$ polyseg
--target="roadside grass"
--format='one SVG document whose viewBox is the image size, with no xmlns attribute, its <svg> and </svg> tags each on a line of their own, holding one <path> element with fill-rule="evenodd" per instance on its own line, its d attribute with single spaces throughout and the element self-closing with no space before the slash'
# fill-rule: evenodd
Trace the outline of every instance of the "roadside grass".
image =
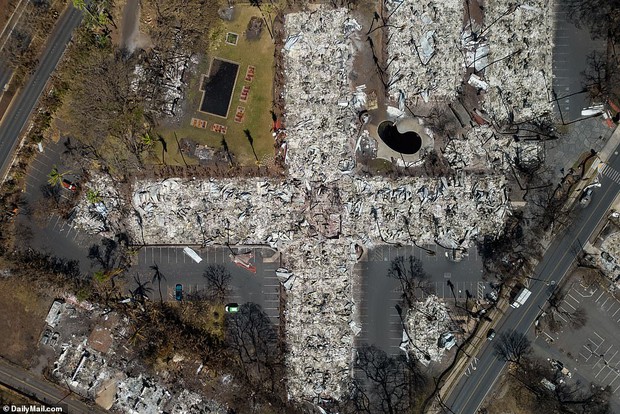
<svg viewBox="0 0 620 414">
<path fill-rule="evenodd" d="M 36 401 L 28 398 L 22 395 L 17 393 L 10 389 L 1 385 L 0 386 L 0 401 L 3 404 L 14 405 L 18 406 L 19 405 L 27 405 L 36 404 Z"/>
<path fill-rule="evenodd" d="M 42 297 L 25 282 L 17 278 L 10 279 L 0 279 L 0 314 L 5 315 L 0 321 L 0 354 L 7 359 L 23 366 L 28 366 L 37 349 L 39 337 L 45 324 L 45 319 L 52 299 Z"/>
<path fill-rule="evenodd" d="M 249 5 L 235 5 L 236 17 L 232 22 L 224 22 L 221 28 L 214 34 L 216 47 L 204 56 L 189 83 L 186 99 L 186 108 L 180 127 L 162 126 L 155 131 L 163 137 L 167 146 L 166 165 L 185 165 L 174 135 L 175 131 L 180 142 L 184 138 L 192 139 L 199 144 L 221 149 L 222 135 L 211 131 L 211 125 L 217 123 L 228 127 L 225 137 L 229 150 L 239 164 L 253 166 L 256 162 L 251 146 L 243 130 L 248 129 L 253 139 L 254 149 L 259 160 L 266 159 L 273 155 L 273 140 L 270 129 L 272 121 L 270 111 L 273 98 L 274 46 L 265 26 L 259 39 L 249 40 L 244 36 L 251 16 L 260 16 L 260 10 Z M 239 64 L 239 70 L 230 105 L 228 115 L 226 119 L 198 111 L 203 94 L 199 89 L 202 75 L 207 74 L 212 57 L 222 58 Z M 152 151 L 157 157 L 150 156 L 150 161 L 161 165 L 162 143 L 156 143 Z M 201 129 L 190 126 L 191 117 L 208 121 L 207 129 Z M 237 106 L 245 106 L 245 117 L 241 123 L 233 122 Z M 228 31 L 239 34 L 237 45 L 233 46 L 225 42 Z M 248 65 L 256 67 L 254 79 L 250 83 L 244 80 Z M 238 99 L 245 84 L 251 87 L 247 102 L 242 102 Z M 186 164 L 196 164 L 197 160 L 185 155 Z"/>
<path fill-rule="evenodd" d="M 488 396 L 483 404 L 483 411 L 489 414 L 532 414 L 536 413 L 535 407 L 536 405 L 531 393 L 509 374 L 505 373 L 494 391 Z"/>
</svg>

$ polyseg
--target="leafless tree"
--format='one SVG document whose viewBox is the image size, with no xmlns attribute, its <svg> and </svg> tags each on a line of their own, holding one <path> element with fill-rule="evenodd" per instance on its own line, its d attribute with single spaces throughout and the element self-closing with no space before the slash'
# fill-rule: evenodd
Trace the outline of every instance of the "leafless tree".
<svg viewBox="0 0 620 414">
<path fill-rule="evenodd" d="M 427 384 L 427 379 L 415 361 L 407 361 L 404 356 L 390 357 L 383 351 L 373 346 L 364 345 L 357 350 L 357 357 L 355 363 L 357 377 L 353 382 L 351 393 L 350 406 L 346 412 L 353 409 L 351 412 L 372 414 L 379 413 L 391 414 L 409 412 L 415 402 L 410 396 L 419 394 Z"/>
<path fill-rule="evenodd" d="M 423 269 L 421 260 L 412 255 L 406 258 L 403 256 L 396 257 L 391 263 L 388 272 L 388 277 L 395 278 L 400 282 L 403 298 L 405 299 L 407 306 L 411 307 L 418 299 L 417 296 L 420 293 L 432 293 L 428 280 L 428 276 Z"/>
<path fill-rule="evenodd" d="M 603 103 L 610 99 L 617 101 L 620 88 L 620 74 L 618 71 L 618 65 L 604 53 L 595 50 L 587 56 L 587 63 L 586 70 L 582 72 L 582 81 L 584 89 L 588 91 L 592 103 Z"/>
<path fill-rule="evenodd" d="M 513 330 L 509 331 L 498 334 L 498 337 L 494 343 L 494 350 L 497 356 L 505 361 L 514 363 L 518 365 L 521 363 L 524 357 L 531 353 L 532 350 L 530 342 L 524 334 Z"/>
<path fill-rule="evenodd" d="M 221 264 L 217 264 L 213 265 L 208 265 L 203 273 L 203 277 L 207 280 L 207 291 L 211 299 L 215 300 L 219 302 L 224 302 L 229 292 L 231 276 L 230 272 Z"/>
<path fill-rule="evenodd" d="M 280 381 L 283 377 L 283 357 L 277 346 L 277 334 L 269 318 L 257 304 L 248 303 L 240 306 L 239 312 L 232 315 L 227 322 L 227 341 L 235 354 L 237 362 L 246 380 L 255 387 L 271 392 L 276 392 L 281 383 Z"/>
</svg>

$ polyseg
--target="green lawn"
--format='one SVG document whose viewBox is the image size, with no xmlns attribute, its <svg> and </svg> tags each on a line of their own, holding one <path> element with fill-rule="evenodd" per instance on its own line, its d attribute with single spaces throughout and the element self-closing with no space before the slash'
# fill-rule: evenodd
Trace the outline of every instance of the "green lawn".
<svg viewBox="0 0 620 414">
<path fill-rule="evenodd" d="M 178 139 L 189 138 L 201 144 L 217 148 L 221 146 L 222 135 L 209 130 L 212 124 L 217 123 L 228 127 L 225 137 L 230 151 L 239 163 L 246 165 L 254 165 L 256 161 L 250 145 L 243 131 L 248 128 L 253 139 L 255 152 L 260 161 L 273 156 L 273 138 L 270 132 L 273 85 L 273 64 L 274 46 L 267 30 L 264 26 L 260 39 L 247 40 L 244 34 L 251 16 L 260 16 L 260 12 L 257 8 L 247 5 L 237 5 L 235 19 L 222 25 L 213 35 L 215 47 L 201 61 L 194 77 L 190 81 L 186 97 L 188 101 L 188 108 L 179 128 L 160 128 L 157 132 L 163 136 L 167 143 L 166 164 L 184 165 L 180 155 L 174 133 Z M 227 119 L 207 114 L 198 111 L 202 96 L 199 86 L 202 74 L 207 74 L 212 57 L 216 57 L 239 63 L 239 70 L 229 110 Z M 245 117 L 241 123 L 233 122 L 237 106 L 245 106 Z M 190 123 L 193 117 L 208 121 L 207 129 L 193 128 Z M 254 80 L 248 84 L 244 79 L 248 65 L 256 66 Z M 230 45 L 225 42 L 228 31 L 239 34 L 237 45 Z M 251 87 L 247 102 L 241 102 L 239 98 L 244 84 Z M 154 152 L 158 158 L 157 163 L 161 163 L 161 145 L 157 144 Z M 189 164 L 197 164 L 196 160 L 185 155 L 185 161 Z"/>
</svg>

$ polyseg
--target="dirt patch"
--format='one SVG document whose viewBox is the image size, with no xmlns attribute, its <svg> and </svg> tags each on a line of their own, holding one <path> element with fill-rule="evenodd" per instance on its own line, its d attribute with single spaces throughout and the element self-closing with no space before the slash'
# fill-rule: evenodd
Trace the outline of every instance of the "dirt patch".
<svg viewBox="0 0 620 414">
<path fill-rule="evenodd" d="M 525 390 L 523 386 L 506 374 L 504 374 L 499 385 L 487 398 L 481 412 L 488 414 L 537 414 L 536 407 L 531 406 L 534 405 L 529 391 Z"/>
<path fill-rule="evenodd" d="M 45 324 L 45 318 L 53 298 L 39 296 L 30 286 L 24 282 L 14 279 L 0 279 L 0 314 L 5 315 L 0 321 L 0 352 L 3 357 L 15 363 L 28 367 L 35 353 L 41 332 Z"/>
</svg>

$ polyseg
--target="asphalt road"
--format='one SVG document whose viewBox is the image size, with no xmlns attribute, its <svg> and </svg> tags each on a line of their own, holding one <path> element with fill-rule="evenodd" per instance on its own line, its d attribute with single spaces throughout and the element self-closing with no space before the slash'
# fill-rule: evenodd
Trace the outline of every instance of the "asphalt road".
<svg viewBox="0 0 620 414">
<path fill-rule="evenodd" d="M 11 76 L 12 72 L 4 63 L 0 62 L 0 96 L 2 96 L 2 91 L 4 87 L 9 80 Z"/>
<path fill-rule="evenodd" d="M 45 86 L 51 74 L 54 70 L 65 50 L 74 30 L 80 23 L 83 16 L 81 11 L 69 6 L 59 19 L 49 38 L 46 46 L 40 58 L 39 65 L 11 106 L 0 126 L 0 176 L 4 177 L 12 160 L 12 154 L 19 141 L 19 137 Z"/>
<path fill-rule="evenodd" d="M 620 189 L 620 183 L 613 177 L 619 177 L 620 167 L 619 146 L 609 159 L 607 168 L 599 177 L 602 187 L 595 190 L 592 200 L 589 206 L 581 210 L 571 226 L 556 238 L 537 267 L 533 276 L 541 281 L 532 281 L 530 287 L 532 294 L 527 303 L 518 309 L 509 308 L 502 322 L 495 330 L 499 333 L 511 330 L 527 334 L 554 287 L 548 285 L 552 280 L 558 284 L 572 265 L 576 253 L 582 250 L 581 246 L 588 240 L 599 223 L 606 215 Z M 446 401 L 453 413 L 471 414 L 476 412 L 500 375 L 506 364 L 495 356 L 490 343 L 486 343 L 480 351 L 476 369 L 471 371 L 468 376 L 463 376 Z"/>
<path fill-rule="evenodd" d="M 88 405 L 77 399 L 66 389 L 62 389 L 51 383 L 32 374 L 24 369 L 11 364 L 4 360 L 0 360 L 0 383 L 10 387 L 36 400 L 51 406 L 59 406 L 71 413 L 107 413 L 107 411 L 95 406 Z"/>
</svg>

